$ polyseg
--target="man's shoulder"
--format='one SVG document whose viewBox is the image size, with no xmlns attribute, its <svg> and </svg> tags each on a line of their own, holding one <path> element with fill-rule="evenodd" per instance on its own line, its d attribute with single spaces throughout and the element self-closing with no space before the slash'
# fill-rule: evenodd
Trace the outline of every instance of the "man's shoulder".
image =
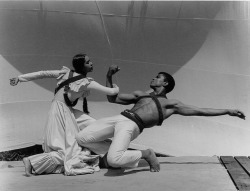
<svg viewBox="0 0 250 191">
<path fill-rule="evenodd" d="M 179 103 L 181 103 L 179 100 L 175 99 L 165 99 L 164 102 L 166 105 L 167 106 L 178 106 Z"/>
<path fill-rule="evenodd" d="M 138 97 L 148 95 L 150 94 L 147 94 L 147 93 L 140 90 L 137 90 L 133 92 L 134 95 Z"/>
</svg>

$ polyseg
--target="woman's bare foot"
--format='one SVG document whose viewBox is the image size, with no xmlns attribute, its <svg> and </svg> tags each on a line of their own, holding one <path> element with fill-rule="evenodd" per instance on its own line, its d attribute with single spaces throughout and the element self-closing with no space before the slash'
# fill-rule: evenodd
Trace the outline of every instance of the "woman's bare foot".
<svg viewBox="0 0 250 191">
<path fill-rule="evenodd" d="M 144 158 L 148 163 L 150 167 L 150 171 L 153 172 L 159 172 L 160 170 L 160 165 L 158 160 L 153 150 L 151 149 L 146 149 L 148 150 L 143 150 L 142 153 L 142 158 Z"/>
<path fill-rule="evenodd" d="M 32 174 L 32 167 L 29 159 L 25 157 L 24 159 L 23 157 L 23 161 L 25 168 L 25 172 L 27 177 L 34 176 L 34 174 Z"/>
</svg>

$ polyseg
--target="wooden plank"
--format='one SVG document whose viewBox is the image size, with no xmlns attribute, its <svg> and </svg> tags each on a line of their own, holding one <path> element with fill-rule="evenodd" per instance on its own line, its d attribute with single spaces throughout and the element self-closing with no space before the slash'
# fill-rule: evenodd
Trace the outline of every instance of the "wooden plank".
<svg viewBox="0 0 250 191">
<path fill-rule="evenodd" d="M 249 176 L 250 174 L 250 159 L 248 157 L 244 156 L 238 156 L 234 158 L 238 161 L 238 162 L 244 169 L 248 174 Z"/>
<path fill-rule="evenodd" d="M 223 163 L 227 169 L 229 174 L 231 177 L 236 187 L 241 191 L 250 191 L 250 178 L 249 176 L 241 166 L 234 158 L 235 157 L 229 156 L 221 156 L 220 158 Z"/>
</svg>

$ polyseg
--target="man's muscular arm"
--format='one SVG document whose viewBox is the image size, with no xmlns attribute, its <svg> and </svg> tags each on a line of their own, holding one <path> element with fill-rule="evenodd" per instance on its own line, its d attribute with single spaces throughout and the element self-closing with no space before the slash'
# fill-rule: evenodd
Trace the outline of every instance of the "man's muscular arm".
<svg viewBox="0 0 250 191">
<path fill-rule="evenodd" d="M 116 72 L 120 71 L 119 70 L 118 66 L 113 65 L 111 66 L 110 66 L 106 76 L 106 87 L 114 88 L 113 87 L 112 77 Z M 117 100 L 117 95 L 111 95 L 113 96 L 107 95 L 107 98 L 109 102 L 115 103 L 116 98 Z"/>
<path fill-rule="evenodd" d="M 238 110 L 234 109 L 222 109 L 204 108 L 200 108 L 195 106 L 189 105 L 184 104 L 177 100 L 169 100 L 169 107 L 174 109 L 174 114 L 178 114 L 186 116 L 214 116 L 227 115 L 234 116 L 238 117 L 242 119 L 245 119 L 245 117 L 244 113 Z"/>
<path fill-rule="evenodd" d="M 107 95 L 107 98 L 109 102 L 114 103 L 125 105 L 133 104 L 142 93 L 141 91 L 136 91 L 130 94 L 120 94 L 120 93 L 116 95 Z M 113 87 L 112 76 L 117 72 L 120 70 L 117 65 L 113 65 L 111 66 L 110 66 L 109 70 L 106 76 L 106 86 L 109 87 Z"/>
</svg>

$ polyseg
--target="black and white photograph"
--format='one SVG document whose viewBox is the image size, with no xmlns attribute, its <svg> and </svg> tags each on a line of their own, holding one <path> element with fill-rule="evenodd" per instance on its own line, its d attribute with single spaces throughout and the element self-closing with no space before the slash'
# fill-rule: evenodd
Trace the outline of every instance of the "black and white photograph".
<svg viewBox="0 0 250 191">
<path fill-rule="evenodd" d="M 131 191 L 250 191 L 250 9 L 250 1 L 225 1 L 119 0 L 28 0 L 0 0 L 0 173 L 0 191 Z"/>
</svg>

